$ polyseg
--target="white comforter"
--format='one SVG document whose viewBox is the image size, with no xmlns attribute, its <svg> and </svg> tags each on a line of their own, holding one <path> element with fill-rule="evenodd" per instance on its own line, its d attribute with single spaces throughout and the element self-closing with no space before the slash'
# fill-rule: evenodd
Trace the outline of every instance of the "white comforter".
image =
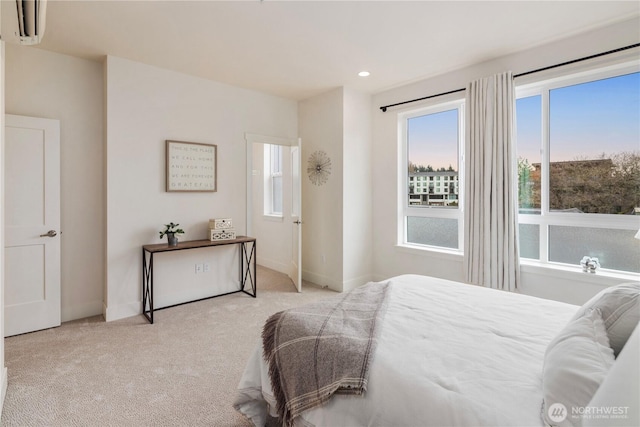
<svg viewBox="0 0 640 427">
<path fill-rule="evenodd" d="M 540 417 L 542 401 L 541 378 L 543 356 L 547 345 L 577 310 L 577 306 L 423 276 L 403 275 L 391 279 L 388 310 L 384 320 L 380 338 L 370 369 L 368 390 L 364 396 L 337 395 L 325 406 L 307 411 L 295 420 L 297 426 L 396 426 L 539 426 L 543 424 Z M 275 400 L 272 394 L 266 364 L 259 345 L 249 361 L 240 383 L 235 407 L 259 426 L 264 426 L 268 410 L 275 417 Z"/>
</svg>

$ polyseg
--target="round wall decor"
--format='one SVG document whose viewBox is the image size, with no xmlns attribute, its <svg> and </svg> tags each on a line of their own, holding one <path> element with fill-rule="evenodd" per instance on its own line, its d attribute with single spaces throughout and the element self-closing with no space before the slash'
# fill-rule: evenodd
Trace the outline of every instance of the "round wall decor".
<svg viewBox="0 0 640 427">
<path fill-rule="evenodd" d="M 331 173 L 331 160 L 324 151 L 318 150 L 311 154 L 308 160 L 307 172 L 310 180 L 314 185 L 322 185 L 326 183 Z"/>
</svg>

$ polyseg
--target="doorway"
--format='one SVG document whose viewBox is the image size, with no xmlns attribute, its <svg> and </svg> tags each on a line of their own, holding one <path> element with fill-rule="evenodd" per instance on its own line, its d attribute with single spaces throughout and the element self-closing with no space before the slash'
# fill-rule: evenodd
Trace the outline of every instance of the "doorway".
<svg viewBox="0 0 640 427">
<path fill-rule="evenodd" d="M 252 134 L 246 134 L 247 150 L 247 234 L 257 238 L 260 245 L 258 263 L 263 266 L 288 275 L 300 293 L 302 289 L 301 272 L 301 242 L 302 236 L 300 166 L 300 140 L 296 140 Z"/>
</svg>

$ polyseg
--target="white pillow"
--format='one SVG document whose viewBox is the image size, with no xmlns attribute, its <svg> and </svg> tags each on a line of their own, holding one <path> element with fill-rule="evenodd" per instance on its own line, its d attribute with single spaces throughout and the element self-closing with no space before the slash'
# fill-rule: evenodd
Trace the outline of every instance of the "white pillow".
<svg viewBox="0 0 640 427">
<path fill-rule="evenodd" d="M 636 282 L 630 282 L 607 288 L 600 292 L 582 306 L 574 316 L 572 320 L 582 316 L 589 309 L 600 309 L 609 340 L 610 345 L 613 350 L 616 357 L 622 349 L 636 326 L 640 320 L 640 283 Z"/>
<path fill-rule="evenodd" d="M 552 341 L 547 348 L 544 359 L 543 372 L 543 394 L 544 398 L 543 413 L 543 418 L 546 423 L 553 426 L 568 426 L 579 425 L 581 418 L 571 416 L 574 412 L 586 407 L 609 371 L 615 360 L 613 351 L 610 347 L 604 322 L 598 309 L 587 309 L 583 316 L 570 321 L 565 327 Z"/>
<path fill-rule="evenodd" d="M 621 426 L 640 426 L 640 326 L 637 326 L 616 360 L 613 366 L 588 405 L 590 411 L 583 415 L 582 423 L 583 427 L 591 427 L 600 426 L 604 427 Z"/>
</svg>

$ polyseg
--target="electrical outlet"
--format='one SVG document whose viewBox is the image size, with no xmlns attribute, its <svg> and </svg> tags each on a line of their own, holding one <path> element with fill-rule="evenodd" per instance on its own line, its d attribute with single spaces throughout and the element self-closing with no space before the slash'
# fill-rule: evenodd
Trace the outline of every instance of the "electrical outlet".
<svg viewBox="0 0 640 427">
<path fill-rule="evenodd" d="M 195 273 L 198 274 L 203 272 L 203 264 L 201 263 L 197 263 L 199 264 L 195 264 Z"/>
<path fill-rule="evenodd" d="M 321 256 L 322 263 L 324 264 L 326 261 L 325 255 L 323 253 Z"/>
<path fill-rule="evenodd" d="M 210 271 L 210 263 L 207 262 L 203 264 L 203 272 L 205 272 L 205 273 Z"/>
</svg>

